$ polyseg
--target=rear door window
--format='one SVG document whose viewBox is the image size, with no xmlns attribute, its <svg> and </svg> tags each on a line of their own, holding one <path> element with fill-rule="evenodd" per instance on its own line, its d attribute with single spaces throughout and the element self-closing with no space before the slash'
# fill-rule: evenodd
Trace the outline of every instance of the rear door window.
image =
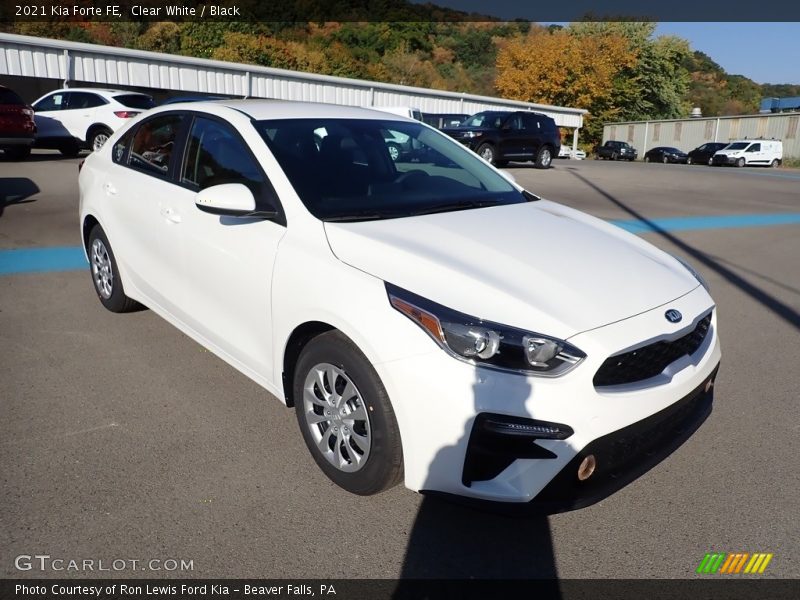
<svg viewBox="0 0 800 600">
<path fill-rule="evenodd" d="M 103 98 L 96 94 L 83 92 L 72 92 L 68 94 L 67 109 L 71 110 L 92 108 L 104 105 L 106 102 Z"/>
<path fill-rule="evenodd" d="M 168 176 L 176 141 L 184 116 L 177 114 L 169 114 L 154 117 L 142 123 L 135 132 L 131 145 L 128 165 L 133 168 L 154 175 L 164 177 Z"/>
</svg>

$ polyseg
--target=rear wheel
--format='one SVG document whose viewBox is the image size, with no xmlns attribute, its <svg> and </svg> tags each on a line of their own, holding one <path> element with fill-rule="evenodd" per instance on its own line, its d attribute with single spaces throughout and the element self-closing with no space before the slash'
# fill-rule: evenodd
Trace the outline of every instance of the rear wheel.
<svg viewBox="0 0 800 600">
<path fill-rule="evenodd" d="M 770 167 L 772 168 L 776 168 L 779 166 L 780 162 L 778 159 L 772 159 L 774 160 L 770 163 Z"/>
<path fill-rule="evenodd" d="M 112 134 L 111 130 L 107 128 L 99 128 L 93 132 L 89 140 L 89 144 L 93 152 L 98 151 L 104 144 Z"/>
<path fill-rule="evenodd" d="M 552 162 L 552 152 L 550 148 L 544 145 L 538 152 L 536 156 L 534 164 L 536 168 L 543 169 L 549 168 Z"/>
<path fill-rule="evenodd" d="M 300 355 L 294 372 L 293 391 L 297 420 L 304 440 L 316 463 L 332 481 L 349 492 L 361 495 L 373 495 L 394 486 L 402 479 L 403 464 L 399 430 L 388 396 L 374 368 L 351 340 L 338 331 L 331 331 L 315 338 L 308 343 Z"/>
<path fill-rule="evenodd" d="M 90 233 L 88 243 L 88 252 L 92 279 L 95 290 L 103 306 L 112 312 L 120 313 L 129 312 L 141 308 L 140 304 L 126 296 L 114 256 L 107 238 L 100 225 L 95 225 Z"/>
</svg>

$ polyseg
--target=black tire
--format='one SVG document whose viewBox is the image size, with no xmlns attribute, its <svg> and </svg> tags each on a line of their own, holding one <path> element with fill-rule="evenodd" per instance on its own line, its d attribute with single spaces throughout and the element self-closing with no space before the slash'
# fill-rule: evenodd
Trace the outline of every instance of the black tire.
<svg viewBox="0 0 800 600">
<path fill-rule="evenodd" d="M 649 164 L 650 160 L 649 156 L 645 156 L 644 158 L 644 162 Z"/>
<path fill-rule="evenodd" d="M 736 162 L 736 167 L 738 167 L 740 168 L 745 166 L 746 162 L 744 158 L 742 157 L 740 157 Z"/>
<path fill-rule="evenodd" d="M 400 434 L 388 395 L 372 365 L 350 339 L 338 331 L 330 331 L 311 340 L 302 351 L 297 362 L 292 383 L 296 417 L 305 443 L 318 466 L 335 484 L 352 493 L 360 495 L 373 495 L 393 487 L 402 480 L 403 460 Z M 323 408 L 330 405 L 332 413 L 342 415 L 324 395 L 330 392 L 330 388 L 338 392 L 343 402 L 340 406 L 348 413 L 357 413 L 357 408 L 362 406 L 366 419 L 347 420 L 346 416 L 310 424 L 305 415 L 310 414 L 324 417 Z M 320 389 L 319 383 L 312 383 L 314 400 L 307 401 L 304 394 L 307 377 L 318 382 L 314 375 L 320 367 L 324 369 L 326 365 L 335 367 L 340 372 L 333 372 L 333 386 L 327 373 L 321 380 L 325 389 Z M 319 435 L 336 460 L 345 457 L 347 471 L 333 464 L 321 450 L 315 435 Z M 354 442 L 353 434 L 366 434 L 369 441 L 367 453 L 358 451 L 360 445 Z M 348 378 L 357 392 L 346 402 L 342 392 Z M 352 469 L 357 463 L 356 457 L 367 454 L 363 464 Z M 341 429 L 341 439 L 337 426 Z"/>
<path fill-rule="evenodd" d="M 708 166 L 713 166 L 713 157 L 709 157 L 708 162 Z"/>
<path fill-rule="evenodd" d="M 493 145 L 489 143 L 482 143 L 477 149 L 476 153 L 483 158 L 492 164 L 496 164 L 496 154 L 495 149 Z"/>
<path fill-rule="evenodd" d="M 780 165 L 780 161 L 777 159 L 772 159 L 774 160 L 770 163 L 770 167 L 772 168 L 776 168 Z"/>
<path fill-rule="evenodd" d="M 142 308 L 141 304 L 125 295 L 124 288 L 113 252 L 102 227 L 98 224 L 94 226 L 89 235 L 87 249 L 90 265 L 90 274 L 95 291 L 104 307 L 112 312 L 119 313 L 131 312 Z M 106 272 L 104 278 L 102 266 L 107 262 L 110 267 L 110 273 Z M 110 286 L 104 288 L 103 281 L 110 281 Z M 99 242 L 97 248 L 95 242 Z"/>
<path fill-rule="evenodd" d="M 80 145 L 76 142 L 67 142 L 58 147 L 58 149 L 61 154 L 66 157 L 73 158 L 78 156 L 81 150 Z"/>
<path fill-rule="evenodd" d="M 19 161 L 24 160 L 30 156 L 31 152 L 31 148 L 28 146 L 16 146 L 9 148 L 5 149 L 4 154 L 6 159 L 14 161 Z"/>
<path fill-rule="evenodd" d="M 617 160 L 617 153 L 615 152 L 614 151 L 611 155 L 610 160 L 615 161 Z"/>
<path fill-rule="evenodd" d="M 667 156 L 663 156 L 662 159 L 663 164 L 668 164 L 669 160 Z"/>
<path fill-rule="evenodd" d="M 686 164 L 688 165 L 692 165 L 693 163 L 693 159 L 691 157 L 687 157 L 687 161 Z"/>
<path fill-rule="evenodd" d="M 536 155 L 534 162 L 534 166 L 538 169 L 546 169 L 550 167 L 552 163 L 553 155 L 552 149 L 548 146 L 544 146 L 539 149 Z"/>
<path fill-rule="evenodd" d="M 102 146 L 113 133 L 111 130 L 105 127 L 100 127 L 93 131 L 91 135 L 87 141 L 92 152 L 94 152 L 100 149 Z"/>
<path fill-rule="evenodd" d="M 401 149 L 397 144 L 393 143 L 387 143 L 387 150 L 392 161 L 395 162 L 399 159 L 401 153 Z"/>
</svg>

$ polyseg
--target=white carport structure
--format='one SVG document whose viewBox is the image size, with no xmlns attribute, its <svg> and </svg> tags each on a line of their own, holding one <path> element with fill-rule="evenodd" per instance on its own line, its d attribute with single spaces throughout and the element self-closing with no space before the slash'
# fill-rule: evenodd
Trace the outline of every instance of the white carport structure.
<svg viewBox="0 0 800 600">
<path fill-rule="evenodd" d="M 119 87 L 131 87 L 180 92 L 329 103 L 364 107 L 403 106 L 418 108 L 424 113 L 449 113 L 472 114 L 485 110 L 528 110 L 545 114 L 553 118 L 558 126 L 573 129 L 573 150 L 577 147 L 578 133 L 587 110 L 500 99 L 491 97 L 353 79 L 160 53 L 43 38 L 0 33 L 0 75 L 30 78 L 60 80 L 64 88 L 73 83 Z"/>
</svg>

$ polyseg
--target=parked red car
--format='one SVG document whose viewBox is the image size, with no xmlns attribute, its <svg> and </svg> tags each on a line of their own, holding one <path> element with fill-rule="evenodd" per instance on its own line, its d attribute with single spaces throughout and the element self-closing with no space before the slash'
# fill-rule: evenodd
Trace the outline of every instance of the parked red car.
<svg viewBox="0 0 800 600">
<path fill-rule="evenodd" d="M 27 104 L 12 90 L 0 85 L 0 148 L 4 153 L 5 157 L 15 160 L 25 159 L 29 154 L 35 138 L 36 127 L 34 121 L 34 110 Z"/>
</svg>

